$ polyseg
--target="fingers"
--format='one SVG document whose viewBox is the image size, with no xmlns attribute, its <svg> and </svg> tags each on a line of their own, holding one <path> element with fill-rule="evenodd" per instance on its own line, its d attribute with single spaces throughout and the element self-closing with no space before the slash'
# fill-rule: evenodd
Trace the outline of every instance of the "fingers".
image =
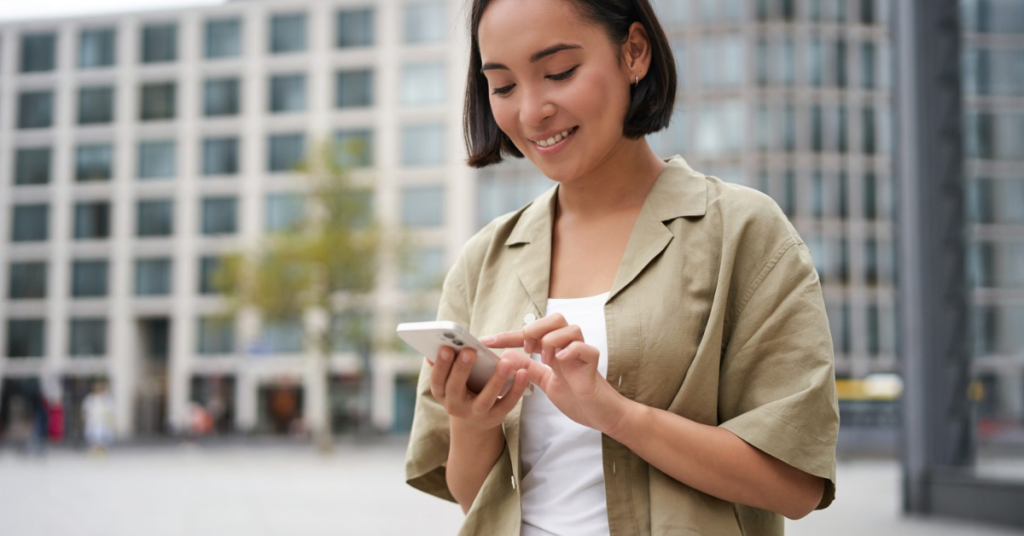
<svg viewBox="0 0 1024 536">
<path fill-rule="evenodd" d="M 507 360 L 501 360 L 491 378 L 473 401 L 471 409 L 475 415 L 484 415 L 493 407 L 501 390 L 504 386 L 509 376 L 512 372 L 512 363 Z"/>
<path fill-rule="evenodd" d="M 464 348 L 459 353 L 453 363 L 451 372 L 448 376 L 445 386 L 446 397 L 456 400 L 461 400 L 466 396 L 467 386 L 467 382 L 477 356 L 474 350 L 470 348 Z"/>
<path fill-rule="evenodd" d="M 499 400 L 493 403 L 493 410 L 502 415 L 507 415 L 516 405 L 522 397 L 529 383 L 527 370 L 521 369 L 515 371 L 513 386 L 506 395 Z M 539 365 L 535 362 L 532 363 Z"/>
<path fill-rule="evenodd" d="M 529 324 L 521 331 L 513 331 L 482 337 L 481 342 L 492 348 L 517 348 L 522 347 L 528 353 L 534 353 L 539 351 L 539 342 L 542 337 L 551 331 L 562 328 L 568 325 L 563 315 L 556 313 L 537 320 Z"/>
<path fill-rule="evenodd" d="M 528 353 L 536 353 L 541 351 L 541 339 L 551 332 L 569 326 L 563 315 L 556 313 L 534 321 L 523 328 L 524 337 L 523 346 L 524 350 Z"/>
<path fill-rule="evenodd" d="M 598 349 L 581 341 L 574 341 L 564 348 L 555 354 L 555 362 L 567 362 L 575 359 L 587 363 L 595 363 L 598 361 L 600 354 Z"/>
<path fill-rule="evenodd" d="M 552 373 L 552 369 L 538 362 L 523 354 L 510 350 L 502 354 L 502 359 L 509 361 L 513 369 L 525 370 L 529 381 L 543 388 L 547 379 Z"/>
<path fill-rule="evenodd" d="M 576 325 L 568 325 L 544 334 L 540 341 L 540 347 L 542 360 L 545 364 L 552 365 L 556 352 L 568 346 L 575 341 L 583 342 L 583 337 L 581 329 Z"/>
<path fill-rule="evenodd" d="M 430 377 L 430 383 L 431 393 L 435 400 L 443 403 L 446 395 L 446 390 L 445 388 L 454 357 L 454 350 L 446 346 L 442 346 L 437 354 Z"/>
</svg>

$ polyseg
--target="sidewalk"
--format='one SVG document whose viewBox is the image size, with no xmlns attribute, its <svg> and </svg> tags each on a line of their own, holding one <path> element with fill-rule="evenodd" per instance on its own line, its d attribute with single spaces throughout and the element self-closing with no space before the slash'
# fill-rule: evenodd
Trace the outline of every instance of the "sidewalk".
<svg viewBox="0 0 1024 536">
<path fill-rule="evenodd" d="M 342 446 L 328 459 L 317 455 L 312 447 L 284 445 L 128 448 L 98 458 L 74 451 L 52 451 L 43 459 L 24 458 L 8 451 L 0 452 L 0 534 L 49 536 L 208 535 L 455 535 L 463 515 L 458 507 L 415 491 L 403 483 L 404 444 L 392 441 L 376 445 Z M 787 535 L 881 535 L 936 536 L 953 535 L 990 536 L 1020 534 L 1009 530 L 937 520 L 906 520 L 899 516 L 898 464 L 891 461 L 841 462 L 837 500 L 832 507 L 787 525 Z"/>
</svg>

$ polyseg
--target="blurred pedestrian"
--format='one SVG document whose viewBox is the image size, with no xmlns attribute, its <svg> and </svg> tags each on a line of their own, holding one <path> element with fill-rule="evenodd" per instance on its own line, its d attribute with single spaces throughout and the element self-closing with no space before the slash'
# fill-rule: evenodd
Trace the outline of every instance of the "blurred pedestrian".
<svg viewBox="0 0 1024 536">
<path fill-rule="evenodd" d="M 94 384 L 92 393 L 86 396 L 82 404 L 82 411 L 85 422 L 85 437 L 91 452 L 99 454 L 105 453 L 113 443 L 115 435 L 115 409 L 113 397 L 108 392 L 106 383 L 101 380 Z"/>
</svg>

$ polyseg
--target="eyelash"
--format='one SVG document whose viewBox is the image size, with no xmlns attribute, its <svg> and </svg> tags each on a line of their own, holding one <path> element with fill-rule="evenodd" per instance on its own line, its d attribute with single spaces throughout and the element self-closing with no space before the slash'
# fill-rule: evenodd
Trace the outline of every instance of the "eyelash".
<svg viewBox="0 0 1024 536">
<path fill-rule="evenodd" d="M 548 76 L 548 78 L 557 81 L 562 81 L 569 78 L 579 66 L 578 65 L 565 72 Z M 509 93 L 514 86 L 513 85 L 503 87 L 494 89 L 492 94 L 499 95 L 505 95 Z"/>
</svg>

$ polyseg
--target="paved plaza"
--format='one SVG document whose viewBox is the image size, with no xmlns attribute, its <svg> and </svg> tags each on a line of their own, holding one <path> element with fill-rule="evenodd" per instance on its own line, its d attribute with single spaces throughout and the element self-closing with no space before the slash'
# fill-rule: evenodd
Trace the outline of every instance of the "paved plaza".
<svg viewBox="0 0 1024 536">
<path fill-rule="evenodd" d="M 122 448 L 100 458 L 75 451 L 54 450 L 42 458 L 31 458 L 0 450 L 0 534 L 14 536 L 78 535 L 82 536 L 325 535 L 450 535 L 456 533 L 462 514 L 458 507 L 414 491 L 403 483 L 403 446 L 399 440 L 372 446 L 341 445 L 333 455 L 325 458 L 306 445 L 163 446 Z M 892 461 L 843 461 L 839 467 L 839 496 L 833 507 L 788 525 L 787 535 L 920 535 L 937 536 L 954 535 L 991 536 L 1022 533 L 1002 529 L 947 521 L 906 520 L 898 513 L 898 465 Z"/>
</svg>

